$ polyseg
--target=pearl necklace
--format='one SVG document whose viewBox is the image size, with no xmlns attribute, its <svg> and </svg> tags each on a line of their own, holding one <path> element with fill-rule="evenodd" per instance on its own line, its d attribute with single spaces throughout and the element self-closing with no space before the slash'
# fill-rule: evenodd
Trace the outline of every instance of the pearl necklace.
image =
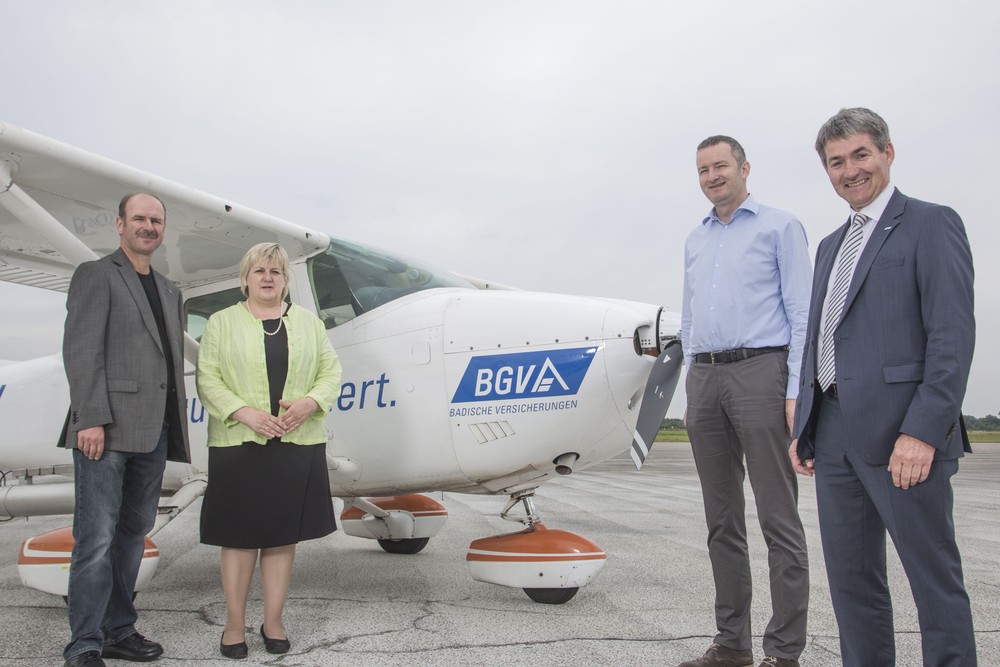
<svg viewBox="0 0 1000 667">
<path fill-rule="evenodd" d="M 263 333 L 267 336 L 273 336 L 280 332 L 282 328 L 283 324 L 283 319 L 279 314 L 278 321 L 278 325 L 276 329 L 272 332 L 267 331 L 262 324 Z M 262 319 L 258 318 L 251 308 L 249 304 L 249 299 L 243 302 L 245 306 L 248 311 L 254 318 L 262 321 Z M 284 305 L 282 302 L 282 310 L 284 310 Z"/>
</svg>

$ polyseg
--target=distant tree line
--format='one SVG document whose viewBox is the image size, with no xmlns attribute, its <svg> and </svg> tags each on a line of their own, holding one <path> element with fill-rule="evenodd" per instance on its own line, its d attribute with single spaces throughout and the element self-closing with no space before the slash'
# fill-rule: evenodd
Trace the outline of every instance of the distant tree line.
<svg viewBox="0 0 1000 667">
<path fill-rule="evenodd" d="M 993 415 L 986 415 L 985 417 L 979 418 L 969 415 L 965 415 L 964 420 L 968 431 L 979 431 L 996 432 L 1000 431 L 1000 417 Z M 682 419 L 667 418 L 663 420 L 661 430 L 686 430 Z"/>
<path fill-rule="evenodd" d="M 993 432 L 1000 431 L 1000 417 L 993 415 L 987 415 L 981 418 L 965 415 L 964 418 L 967 430 L 972 431 L 986 431 Z"/>
</svg>

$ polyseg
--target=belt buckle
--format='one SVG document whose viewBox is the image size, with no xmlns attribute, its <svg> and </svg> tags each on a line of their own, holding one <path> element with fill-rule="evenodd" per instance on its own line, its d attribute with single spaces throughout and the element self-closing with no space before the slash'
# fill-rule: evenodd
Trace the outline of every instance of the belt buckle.
<svg viewBox="0 0 1000 667">
<path fill-rule="evenodd" d="M 715 352 L 713 351 L 709 353 L 710 357 L 710 362 L 713 366 L 717 363 L 716 362 Z"/>
</svg>

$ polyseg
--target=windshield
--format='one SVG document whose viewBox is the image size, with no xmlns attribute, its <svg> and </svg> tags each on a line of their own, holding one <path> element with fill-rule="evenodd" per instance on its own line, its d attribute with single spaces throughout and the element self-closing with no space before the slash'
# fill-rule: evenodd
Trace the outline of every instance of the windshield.
<svg viewBox="0 0 1000 667">
<path fill-rule="evenodd" d="M 309 259 L 309 271 L 320 316 L 328 329 L 337 326 L 363 313 L 408 294 L 434 288 L 451 287 L 474 289 L 473 285 L 450 272 L 367 247 L 334 239 L 326 252 Z"/>
</svg>

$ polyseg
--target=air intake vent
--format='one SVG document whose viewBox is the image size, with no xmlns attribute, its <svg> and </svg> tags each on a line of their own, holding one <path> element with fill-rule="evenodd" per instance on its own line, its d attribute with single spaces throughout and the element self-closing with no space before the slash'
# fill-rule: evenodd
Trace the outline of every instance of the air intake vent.
<svg viewBox="0 0 1000 667">
<path fill-rule="evenodd" d="M 495 421 L 493 422 L 486 422 L 469 425 L 469 429 L 480 444 L 484 444 L 514 435 L 515 433 L 508 421 Z"/>
</svg>

